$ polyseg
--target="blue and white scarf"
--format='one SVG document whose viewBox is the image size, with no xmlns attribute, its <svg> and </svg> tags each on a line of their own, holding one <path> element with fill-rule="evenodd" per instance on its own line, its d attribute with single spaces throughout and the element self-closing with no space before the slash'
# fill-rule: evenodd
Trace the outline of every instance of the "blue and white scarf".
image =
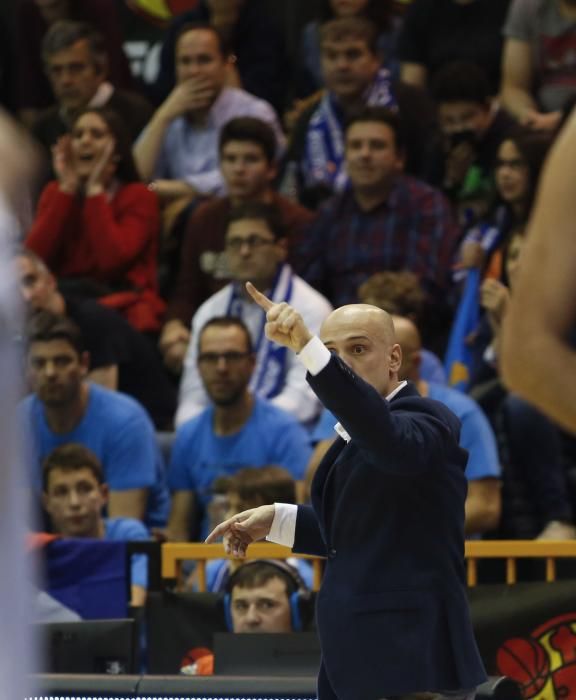
<svg viewBox="0 0 576 700">
<path fill-rule="evenodd" d="M 257 336 L 254 340 L 254 348 L 257 355 L 255 369 L 248 387 L 252 392 L 262 398 L 270 399 L 277 395 L 282 390 L 286 370 L 287 348 L 272 342 L 266 338 L 264 331 L 266 320 L 265 314 L 262 312 L 262 321 Z M 293 274 L 289 264 L 281 264 L 278 269 L 268 296 L 275 303 L 285 302 L 290 303 L 293 289 Z M 232 283 L 230 298 L 226 315 L 242 318 L 243 314 L 243 305 L 248 302 L 239 293 L 239 285 Z"/>
<path fill-rule="evenodd" d="M 328 185 L 335 191 L 342 191 L 346 186 L 348 178 L 344 165 L 344 135 L 338 106 L 330 92 L 326 93 L 310 119 L 306 139 L 305 152 L 302 164 L 302 170 L 305 186 L 310 187 L 321 184 Z M 396 108 L 396 102 L 392 94 L 390 72 L 382 67 L 378 72 L 375 79 L 365 94 L 365 105 Z"/>
</svg>

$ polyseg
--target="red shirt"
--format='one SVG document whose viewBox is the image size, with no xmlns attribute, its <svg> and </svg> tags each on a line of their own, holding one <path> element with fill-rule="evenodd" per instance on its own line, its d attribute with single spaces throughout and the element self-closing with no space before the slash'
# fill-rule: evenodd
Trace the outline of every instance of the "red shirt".
<svg viewBox="0 0 576 700">
<path fill-rule="evenodd" d="M 35 220 L 26 238 L 25 245 L 43 259 L 52 272 L 59 278 L 88 278 L 124 290 L 100 299 L 104 303 L 121 311 L 136 328 L 143 331 L 155 331 L 159 328 L 164 306 L 157 289 L 157 258 L 159 227 L 159 209 L 156 195 L 140 182 L 121 185 L 111 198 L 104 194 L 84 198 L 62 192 L 55 181 L 49 183 L 42 192 Z"/>
</svg>

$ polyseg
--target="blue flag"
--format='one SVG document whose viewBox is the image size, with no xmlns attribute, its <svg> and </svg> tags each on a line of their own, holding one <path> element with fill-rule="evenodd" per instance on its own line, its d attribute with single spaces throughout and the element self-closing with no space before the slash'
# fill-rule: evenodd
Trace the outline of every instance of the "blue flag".
<svg viewBox="0 0 576 700">
<path fill-rule="evenodd" d="M 456 314 L 449 340 L 444 363 L 449 386 L 463 392 L 467 390 L 469 384 L 472 365 L 472 353 L 466 342 L 467 337 L 477 328 L 479 317 L 479 303 L 480 269 L 472 268 L 468 270 L 461 299 Z"/>
</svg>

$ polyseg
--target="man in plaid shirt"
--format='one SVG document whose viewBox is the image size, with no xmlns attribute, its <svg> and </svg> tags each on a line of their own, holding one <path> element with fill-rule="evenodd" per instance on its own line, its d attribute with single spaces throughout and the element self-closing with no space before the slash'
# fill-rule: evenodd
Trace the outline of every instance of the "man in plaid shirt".
<svg viewBox="0 0 576 700">
<path fill-rule="evenodd" d="M 325 204 L 314 224 L 296 244 L 294 259 L 299 275 L 328 297 L 335 307 L 358 301 L 357 292 L 358 286 L 374 273 L 385 270 L 409 270 L 417 275 L 432 306 L 444 306 L 450 295 L 451 269 L 460 234 L 447 201 L 439 190 L 404 174 L 404 147 L 398 115 L 380 107 L 369 107 L 350 120 L 346 130 L 345 141 L 346 168 L 350 178 L 351 186 Z"/>
</svg>

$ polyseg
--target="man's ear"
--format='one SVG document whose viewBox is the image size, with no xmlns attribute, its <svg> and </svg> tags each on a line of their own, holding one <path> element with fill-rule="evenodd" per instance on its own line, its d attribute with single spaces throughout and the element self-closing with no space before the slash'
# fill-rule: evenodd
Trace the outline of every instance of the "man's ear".
<svg viewBox="0 0 576 700">
<path fill-rule="evenodd" d="M 49 504 L 50 506 L 50 499 L 48 495 L 44 490 L 41 495 L 41 499 L 42 505 L 45 511 L 50 515 L 51 515 L 50 509 Z"/>
<path fill-rule="evenodd" d="M 109 74 L 109 61 L 107 56 L 102 58 L 103 60 L 94 64 L 96 73 L 101 76 L 105 81 Z"/>
<path fill-rule="evenodd" d="M 89 352 L 85 351 L 80 355 L 80 362 L 82 369 L 82 373 L 84 379 L 87 376 L 90 370 L 90 362 L 91 360 Z"/>
<path fill-rule="evenodd" d="M 99 488 L 100 492 L 103 502 L 103 504 L 106 505 L 108 504 L 109 496 L 109 487 L 107 483 L 103 483 L 99 485 Z"/>
<path fill-rule="evenodd" d="M 401 367 L 402 363 L 402 351 L 401 347 L 397 342 L 391 347 L 390 360 L 390 371 L 393 372 L 398 373 Z"/>
<path fill-rule="evenodd" d="M 400 148 L 396 147 L 396 166 L 398 171 L 402 172 L 405 170 L 406 158 L 406 152 L 404 148 Z"/>
<path fill-rule="evenodd" d="M 277 163 L 273 162 L 269 164 L 267 175 L 267 179 L 270 184 L 274 182 L 276 179 L 278 175 L 278 168 Z"/>
<path fill-rule="evenodd" d="M 288 241 L 287 237 L 284 237 L 277 239 L 276 244 L 278 248 L 278 255 L 279 261 L 283 262 L 287 259 L 288 253 Z"/>
<path fill-rule="evenodd" d="M 49 288 L 51 292 L 53 292 L 57 291 L 57 283 L 56 278 L 51 272 L 47 271 L 46 274 L 47 285 Z"/>
</svg>

